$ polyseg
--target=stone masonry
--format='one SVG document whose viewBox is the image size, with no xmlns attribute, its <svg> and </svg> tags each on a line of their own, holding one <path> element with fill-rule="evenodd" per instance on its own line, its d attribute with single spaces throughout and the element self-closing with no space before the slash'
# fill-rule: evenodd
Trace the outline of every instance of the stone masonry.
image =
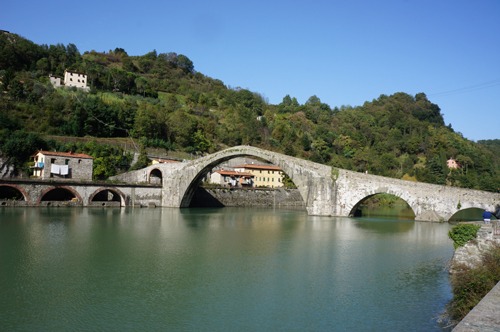
<svg viewBox="0 0 500 332">
<path fill-rule="evenodd" d="M 172 164 L 156 164 L 140 170 L 116 176 L 113 180 L 135 183 L 141 182 L 150 183 L 153 175 L 161 174 L 162 190 L 162 206 L 169 207 L 188 207 L 199 182 L 210 170 L 221 163 L 234 158 L 247 156 L 260 158 L 268 161 L 278 166 L 290 177 L 297 187 L 305 204 L 308 214 L 322 216 L 348 216 L 353 213 L 362 200 L 370 196 L 381 193 L 386 193 L 394 195 L 406 201 L 414 211 L 416 220 L 423 221 L 447 221 L 454 213 L 467 208 L 476 208 L 494 210 L 496 205 L 500 202 L 500 194 L 467 189 L 401 180 L 344 170 L 249 146 L 237 146 L 191 161 Z"/>
</svg>

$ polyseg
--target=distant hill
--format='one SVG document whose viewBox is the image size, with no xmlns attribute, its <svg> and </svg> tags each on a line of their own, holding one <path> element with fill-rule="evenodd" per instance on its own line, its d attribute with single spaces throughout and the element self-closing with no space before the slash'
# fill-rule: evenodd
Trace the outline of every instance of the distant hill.
<svg viewBox="0 0 500 332">
<path fill-rule="evenodd" d="M 401 92 L 389 96 L 383 95 L 358 107 L 345 106 L 331 107 L 313 95 L 302 105 L 295 98 L 287 94 L 279 105 L 269 104 L 260 94 L 244 89 L 227 87 L 222 81 L 206 76 L 195 70 L 195 65 L 187 56 L 172 52 L 160 53 L 155 50 L 141 56 L 129 56 L 125 50 L 120 48 L 106 52 L 87 51 L 82 54 L 74 44 L 38 45 L 16 34 L 1 32 L 0 40 L 0 151 L 22 174 L 31 153 L 38 148 L 71 149 L 89 153 L 98 158 L 94 175 L 101 178 L 129 169 L 131 160 L 119 145 L 110 146 L 98 143 L 100 138 L 130 138 L 144 155 L 147 148 L 163 149 L 166 154 L 174 151 L 194 155 L 213 152 L 229 146 L 248 144 L 338 167 L 392 177 L 495 191 L 500 189 L 499 165 L 500 161 L 498 140 L 474 143 L 445 125 L 439 106 L 433 103 L 422 92 L 414 96 Z M 48 75 L 63 76 L 65 69 L 86 74 L 90 93 L 73 88 L 53 88 Z M 57 140 L 57 136 L 74 137 L 92 137 L 91 143 Z M 461 167 L 449 170 L 447 159 L 455 159 Z"/>
</svg>

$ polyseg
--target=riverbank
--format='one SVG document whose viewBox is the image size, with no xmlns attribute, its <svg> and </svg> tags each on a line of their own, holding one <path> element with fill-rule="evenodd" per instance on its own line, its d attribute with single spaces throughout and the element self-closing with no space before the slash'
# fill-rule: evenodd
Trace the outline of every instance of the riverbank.
<svg viewBox="0 0 500 332">
<path fill-rule="evenodd" d="M 470 312 L 452 331 L 454 332 L 495 331 L 500 331 L 500 281 Z"/>
<path fill-rule="evenodd" d="M 495 229 L 492 224 L 482 224 L 477 234 L 477 238 L 456 249 L 450 268 L 451 275 L 459 274 L 464 267 L 471 270 L 485 268 L 490 272 L 487 263 L 483 261 L 485 254 L 491 253 L 494 249 L 500 245 L 500 234 L 499 229 Z M 497 282 L 495 286 L 491 289 L 457 325 L 453 330 L 454 332 L 477 331 L 500 331 L 500 282 Z M 467 292 L 474 292 L 474 287 L 471 289 L 467 288 Z M 474 282 L 478 284 L 485 282 L 484 280 Z M 491 270 L 495 270 L 495 268 L 490 265 Z"/>
</svg>

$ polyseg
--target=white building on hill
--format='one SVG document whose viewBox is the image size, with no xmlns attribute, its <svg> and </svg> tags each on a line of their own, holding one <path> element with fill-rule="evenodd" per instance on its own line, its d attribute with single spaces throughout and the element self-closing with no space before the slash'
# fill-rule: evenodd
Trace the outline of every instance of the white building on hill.
<svg viewBox="0 0 500 332">
<path fill-rule="evenodd" d="M 83 73 L 80 73 L 66 70 L 64 73 L 64 79 L 61 83 L 61 78 L 51 75 L 49 77 L 50 81 L 55 88 L 62 87 L 62 86 L 69 87 L 75 87 L 82 90 L 89 91 L 90 89 L 87 85 L 87 75 Z"/>
</svg>

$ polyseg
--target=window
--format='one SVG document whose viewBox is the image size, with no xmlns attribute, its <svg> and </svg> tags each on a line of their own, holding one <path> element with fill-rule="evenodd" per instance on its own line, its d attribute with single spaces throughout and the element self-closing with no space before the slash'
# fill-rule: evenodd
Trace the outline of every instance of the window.
<svg viewBox="0 0 500 332">
<path fill-rule="evenodd" d="M 69 159 L 65 159 L 65 165 L 69 165 Z"/>
<path fill-rule="evenodd" d="M 56 159 L 55 158 L 51 158 L 51 163 L 55 163 L 56 161 Z"/>
<path fill-rule="evenodd" d="M 78 163 L 79 165 L 82 161 L 80 158 L 78 161 Z"/>
</svg>

